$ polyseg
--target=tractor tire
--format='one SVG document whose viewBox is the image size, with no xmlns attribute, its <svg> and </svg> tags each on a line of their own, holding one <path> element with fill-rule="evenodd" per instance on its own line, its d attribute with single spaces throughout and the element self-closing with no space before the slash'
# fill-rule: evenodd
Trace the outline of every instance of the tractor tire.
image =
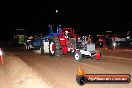
<svg viewBox="0 0 132 88">
<path fill-rule="evenodd" d="M 82 55 L 80 51 L 77 51 L 74 56 L 75 60 L 79 62 L 81 61 L 82 57 Z"/>
<path fill-rule="evenodd" d="M 87 81 L 87 79 L 82 75 L 78 76 L 77 74 L 76 78 L 76 82 L 80 85 L 84 85 Z"/>
<path fill-rule="evenodd" d="M 49 45 L 49 52 L 51 56 L 61 57 L 62 53 L 62 47 L 61 47 L 59 38 L 55 37 L 51 39 L 50 38 Z"/>
</svg>

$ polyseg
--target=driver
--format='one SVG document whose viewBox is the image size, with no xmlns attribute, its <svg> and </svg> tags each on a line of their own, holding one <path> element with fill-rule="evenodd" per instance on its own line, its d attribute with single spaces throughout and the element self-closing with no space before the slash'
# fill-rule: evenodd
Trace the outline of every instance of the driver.
<svg viewBox="0 0 132 88">
<path fill-rule="evenodd" d="M 65 31 L 65 38 L 69 38 L 68 33 L 68 31 Z"/>
</svg>

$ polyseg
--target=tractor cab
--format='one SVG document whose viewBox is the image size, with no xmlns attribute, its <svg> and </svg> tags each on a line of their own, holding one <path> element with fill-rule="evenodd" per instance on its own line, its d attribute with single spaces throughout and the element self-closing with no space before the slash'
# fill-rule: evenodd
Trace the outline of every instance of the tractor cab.
<svg viewBox="0 0 132 88">
<path fill-rule="evenodd" d="M 62 35 L 66 37 L 64 38 L 68 38 L 68 39 L 72 38 L 72 39 L 77 37 L 77 36 L 74 32 L 74 28 L 63 28 L 62 31 Z"/>
</svg>

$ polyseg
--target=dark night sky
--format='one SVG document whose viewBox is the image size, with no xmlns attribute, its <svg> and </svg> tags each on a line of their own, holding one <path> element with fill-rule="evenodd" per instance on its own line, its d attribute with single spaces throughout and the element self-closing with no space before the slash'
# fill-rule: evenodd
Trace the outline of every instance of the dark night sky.
<svg viewBox="0 0 132 88">
<path fill-rule="evenodd" d="M 10 35 L 11 35 L 16 28 L 23 28 L 27 30 L 29 32 L 33 31 L 31 32 L 47 31 L 48 24 L 51 23 L 55 25 L 59 23 L 62 24 L 63 27 L 69 27 L 73 26 L 77 32 L 85 34 L 89 33 L 93 33 L 97 32 L 101 33 L 103 31 L 107 30 L 111 30 L 117 32 L 122 30 L 125 31 L 130 30 L 130 22 L 132 22 L 132 18 L 131 9 L 132 11 L 131 3 L 126 1 L 116 0 L 96 0 L 98 1 L 90 0 L 45 0 L 41 1 L 37 0 L 30 0 L 32 1 L 26 0 L 27 1 L 22 0 L 18 0 L 14 1 L 10 0 L 11 1 L 5 2 L 3 9 L 3 14 L 2 18 L 4 19 L 3 22 L 5 23 L 4 30 L 3 29 L 1 33 L 4 34 L 6 33 Z M 59 13 L 55 14 L 55 9 L 59 9 Z M 86 30 L 88 31 L 83 31 Z"/>
</svg>

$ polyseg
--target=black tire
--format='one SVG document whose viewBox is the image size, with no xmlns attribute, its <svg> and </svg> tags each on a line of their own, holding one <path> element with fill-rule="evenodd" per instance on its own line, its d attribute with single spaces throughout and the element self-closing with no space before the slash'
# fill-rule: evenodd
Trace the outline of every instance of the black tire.
<svg viewBox="0 0 132 88">
<path fill-rule="evenodd" d="M 79 62 L 81 61 L 82 57 L 82 55 L 80 51 L 77 51 L 74 56 L 75 60 Z"/>
<path fill-rule="evenodd" d="M 60 57 L 62 54 L 62 47 L 61 47 L 59 38 L 55 37 L 54 36 L 51 40 L 50 38 L 49 45 L 49 52 L 51 56 L 53 56 Z M 53 43 L 54 45 L 54 51 L 51 50 L 52 46 Z"/>
<path fill-rule="evenodd" d="M 76 82 L 80 85 L 84 85 L 87 81 L 87 79 L 82 75 L 78 76 L 77 74 L 76 78 Z"/>
</svg>

